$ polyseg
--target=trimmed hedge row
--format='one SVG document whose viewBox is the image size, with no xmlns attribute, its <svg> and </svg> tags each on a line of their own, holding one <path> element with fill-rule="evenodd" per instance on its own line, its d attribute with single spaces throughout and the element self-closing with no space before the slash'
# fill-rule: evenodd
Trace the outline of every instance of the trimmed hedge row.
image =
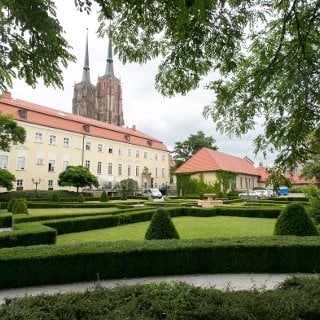
<svg viewBox="0 0 320 320">
<path fill-rule="evenodd" d="M 0 254 L 0 288 L 6 288 L 87 281 L 99 279 L 108 279 L 186 274 L 209 273 L 240 273 L 244 272 L 265 273 L 277 273 L 320 272 L 320 237 L 269 237 L 265 238 L 202 239 L 186 240 L 170 240 L 101 242 L 48 246 L 21 247 L 1 249 Z"/>
<path fill-rule="evenodd" d="M 10 213 L 1 213 L 0 216 L 0 227 L 5 228 L 11 227 L 12 225 L 12 214 Z"/>
<path fill-rule="evenodd" d="M 27 224 L 21 224 L 17 225 L 13 231 L 4 232 L 0 233 L 0 248 L 5 248 L 23 246 L 33 246 L 43 244 L 54 244 L 56 240 L 56 236 L 57 232 L 56 230 L 41 224 L 37 223 L 31 223 Z"/>
</svg>

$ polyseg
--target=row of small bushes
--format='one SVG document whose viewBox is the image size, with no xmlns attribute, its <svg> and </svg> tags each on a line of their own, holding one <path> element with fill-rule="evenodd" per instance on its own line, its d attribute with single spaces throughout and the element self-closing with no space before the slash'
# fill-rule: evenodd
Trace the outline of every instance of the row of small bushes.
<svg viewBox="0 0 320 320">
<path fill-rule="evenodd" d="M 46 226 L 39 223 L 30 223 L 26 224 L 20 224 L 16 225 L 14 231 L 0 232 L 0 248 L 5 248 L 23 246 L 32 246 L 42 244 L 54 244 L 56 240 L 56 236 L 57 232 L 56 230 Z"/>
<path fill-rule="evenodd" d="M 40 198 L 50 200 L 53 194 L 58 194 L 60 198 L 69 198 L 76 199 L 79 195 L 79 193 L 71 191 L 63 190 L 50 191 L 48 190 L 37 190 L 39 191 L 31 190 L 26 190 L 24 191 L 16 191 L 4 192 L 0 193 L 0 202 L 4 201 L 8 202 L 11 198 L 15 198 L 34 199 Z M 89 192 L 82 192 L 82 193 L 86 198 L 90 198 L 93 197 L 93 194 Z"/>
<path fill-rule="evenodd" d="M 99 279 L 110 279 L 140 277 L 205 273 L 277 273 L 320 272 L 320 237 L 282 237 L 215 239 L 133 241 L 102 242 L 58 245 L 51 246 L 45 245 L 39 246 L 8 248 L 0 249 L 0 288 L 6 288 L 87 281 Z"/>
<path fill-rule="evenodd" d="M 6 303 L 0 306 L 0 318 L 8 320 L 25 319 L 55 319 L 64 320 L 87 319 L 142 319 L 146 320 L 167 319 L 202 320 L 208 319 L 223 320 L 247 320 L 251 319 L 268 320 L 320 319 L 320 278 L 315 276 L 303 277 L 291 277 L 275 289 L 271 290 L 221 291 L 213 287 L 197 287 L 179 282 L 168 284 L 163 283 L 143 285 L 139 284 L 132 286 L 119 286 L 115 288 L 104 288 L 98 284 L 94 289 L 79 293 L 71 292 L 63 294 L 32 296 L 15 299 L 8 299 Z"/>
</svg>

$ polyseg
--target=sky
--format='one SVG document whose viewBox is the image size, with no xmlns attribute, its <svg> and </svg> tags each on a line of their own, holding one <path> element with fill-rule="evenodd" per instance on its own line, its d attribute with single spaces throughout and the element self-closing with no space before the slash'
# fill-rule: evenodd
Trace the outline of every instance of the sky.
<svg viewBox="0 0 320 320">
<path fill-rule="evenodd" d="M 254 155 L 253 139 L 262 129 L 258 127 L 241 139 L 220 134 L 216 129 L 212 119 L 205 120 L 202 115 L 203 107 L 210 104 L 214 101 L 214 94 L 204 89 L 204 85 L 214 78 L 214 73 L 203 80 L 198 89 L 191 91 L 186 96 L 177 95 L 171 98 L 163 97 L 155 88 L 155 81 L 159 60 L 155 60 L 143 65 L 135 63 L 123 65 L 114 54 L 113 59 L 115 76 L 122 81 L 123 107 L 125 126 L 130 127 L 135 124 L 137 129 L 163 142 L 171 152 L 174 148 L 175 142 L 187 140 L 188 136 L 202 130 L 206 136 L 211 136 L 216 140 L 215 144 L 219 151 L 242 158 L 247 156 L 257 164 L 261 162 L 265 165 L 271 166 L 275 155 L 269 154 L 265 160 L 262 154 Z M 91 83 L 96 84 L 98 77 L 103 75 L 105 71 L 108 45 L 108 38 L 98 38 L 96 31 L 98 27 L 98 15 L 95 7 L 89 15 L 77 11 L 73 1 L 56 0 L 57 12 L 58 17 L 65 31 L 64 36 L 72 47 L 70 52 L 77 57 L 76 63 L 70 63 L 63 73 L 64 81 L 63 80 L 64 90 L 55 89 L 51 87 L 47 88 L 39 80 L 39 85 L 34 89 L 27 85 L 21 80 L 15 80 L 11 91 L 14 98 L 25 100 L 37 104 L 72 113 L 73 85 L 81 81 L 84 59 L 87 28 L 88 28 Z"/>
</svg>

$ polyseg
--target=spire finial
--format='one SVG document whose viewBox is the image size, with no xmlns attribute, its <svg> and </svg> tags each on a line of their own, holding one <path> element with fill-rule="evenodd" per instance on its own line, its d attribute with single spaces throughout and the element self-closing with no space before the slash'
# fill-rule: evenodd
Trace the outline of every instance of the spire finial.
<svg viewBox="0 0 320 320">
<path fill-rule="evenodd" d="M 90 83 L 90 73 L 89 60 L 88 43 L 88 29 L 87 27 L 86 43 L 85 54 L 84 65 L 83 69 L 82 82 L 86 82 Z"/>
<path fill-rule="evenodd" d="M 113 63 L 112 49 L 112 45 L 111 32 L 109 32 L 109 39 L 108 52 L 108 56 L 106 62 L 107 62 L 106 67 L 105 76 L 114 76 Z"/>
</svg>

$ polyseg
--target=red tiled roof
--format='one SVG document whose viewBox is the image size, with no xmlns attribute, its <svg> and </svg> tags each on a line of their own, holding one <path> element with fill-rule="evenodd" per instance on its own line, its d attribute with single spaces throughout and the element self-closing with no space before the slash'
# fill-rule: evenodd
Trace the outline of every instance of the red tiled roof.
<svg viewBox="0 0 320 320">
<path fill-rule="evenodd" d="M 165 145 L 160 141 L 133 128 L 126 128 L 106 123 L 89 118 L 76 115 L 66 112 L 46 107 L 25 101 L 11 98 L 10 94 L 5 94 L 0 100 L 0 112 L 13 115 L 14 119 L 23 122 L 37 124 L 53 128 L 74 132 L 91 136 L 104 138 L 117 141 L 164 151 L 168 151 Z M 22 119 L 19 114 L 19 110 L 27 110 L 27 117 Z M 89 126 L 89 132 L 85 131 L 85 126 Z"/>
<path fill-rule="evenodd" d="M 286 174 L 285 177 L 289 179 L 293 185 L 299 185 L 299 184 L 303 185 L 311 183 L 319 184 L 320 182 L 317 178 L 313 177 L 312 179 L 307 179 L 301 176 L 300 174 L 295 173 L 293 174 Z"/>
<path fill-rule="evenodd" d="M 204 172 L 213 171 L 226 171 L 240 173 L 257 176 L 259 175 L 256 168 L 247 160 L 230 155 L 217 151 L 207 148 L 202 148 L 194 155 L 175 171 L 178 173 Z"/>
<path fill-rule="evenodd" d="M 257 168 L 257 170 L 259 177 L 258 181 L 261 182 L 266 182 L 269 176 L 269 174 L 266 168 L 261 165 Z"/>
</svg>

